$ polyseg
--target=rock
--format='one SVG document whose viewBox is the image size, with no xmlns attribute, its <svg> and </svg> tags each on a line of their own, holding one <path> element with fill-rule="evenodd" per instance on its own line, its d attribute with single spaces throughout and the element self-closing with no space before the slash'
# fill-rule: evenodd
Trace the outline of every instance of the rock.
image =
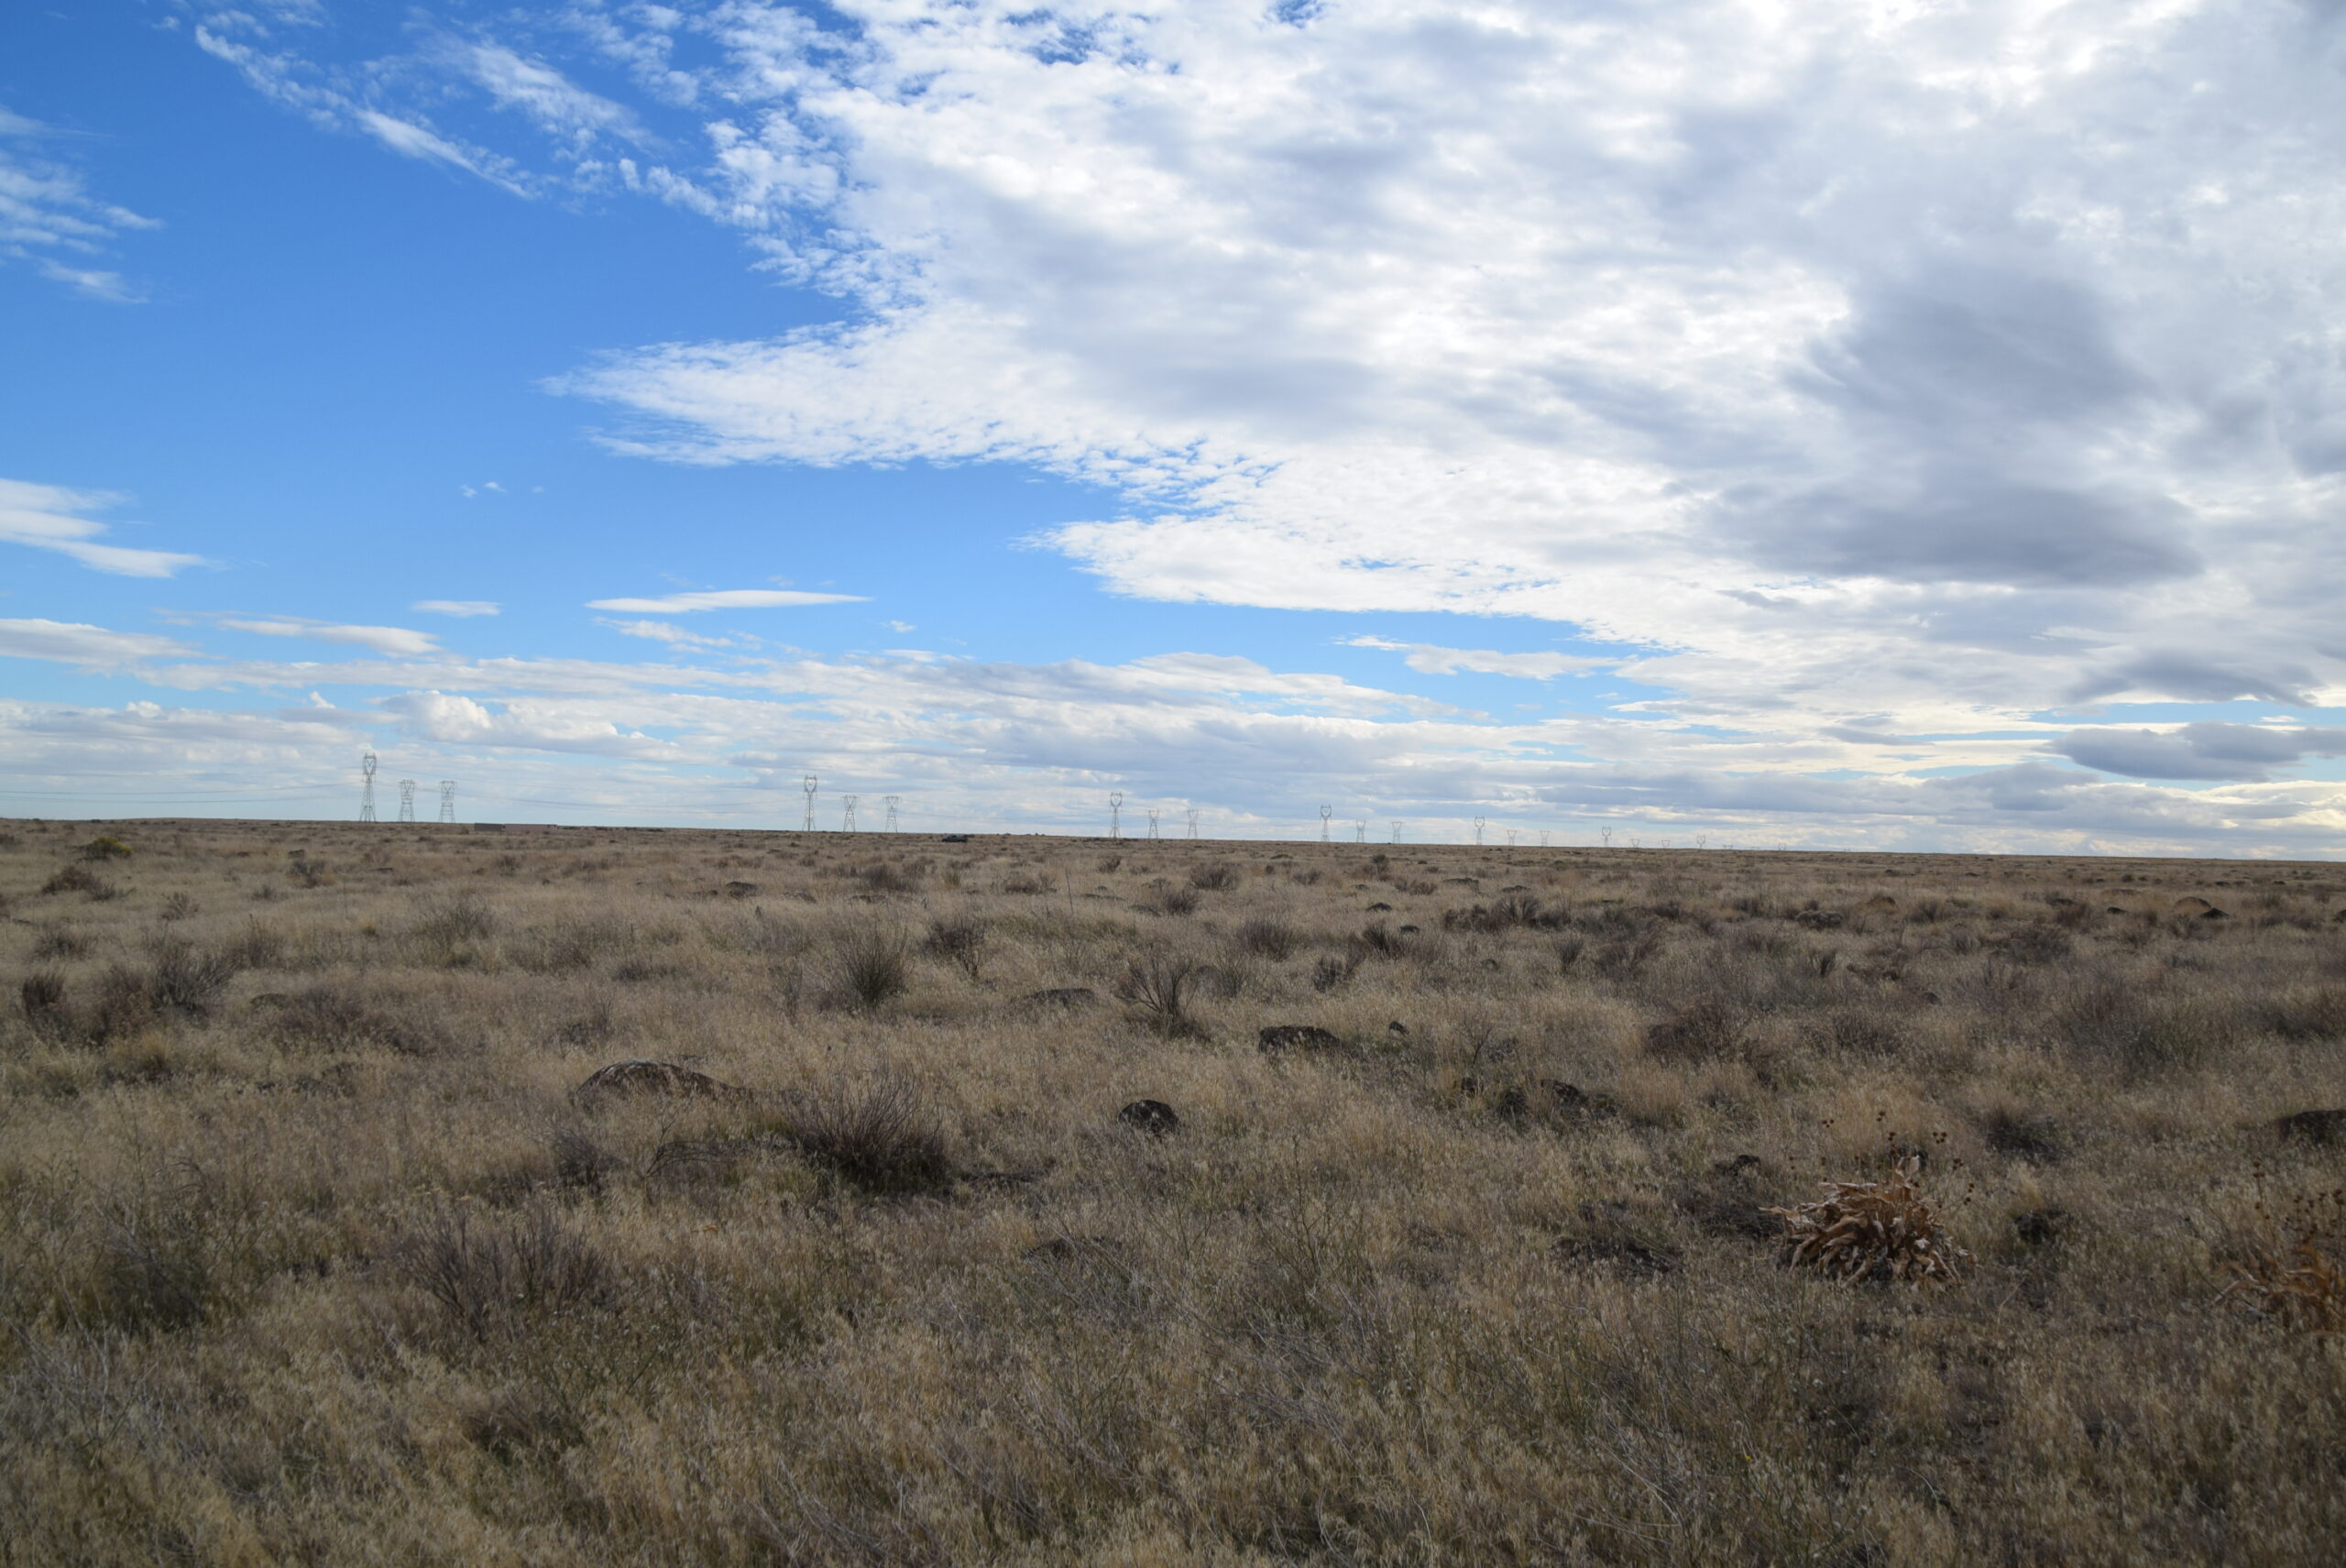
<svg viewBox="0 0 2346 1568">
<path fill-rule="evenodd" d="M 1380 902 L 1376 902 L 1367 906 L 1367 912 L 1391 912 L 1393 906 L 1387 903 Z"/>
<path fill-rule="evenodd" d="M 1092 989 L 1082 987 L 1042 989 L 1019 999 L 1026 1004 L 1071 1010 L 1096 1004 L 1099 997 Z"/>
<path fill-rule="evenodd" d="M 1178 1114 L 1171 1106 L 1155 1100 L 1144 1099 L 1127 1104 L 1117 1113 L 1117 1121 L 1127 1128 L 1161 1138 L 1178 1131 L 1181 1124 Z"/>
<path fill-rule="evenodd" d="M 1739 1177 L 1748 1171 L 1756 1172 L 1764 1166 L 1759 1156 L 1744 1152 L 1728 1160 L 1715 1163 L 1711 1168 L 1714 1175 L 1724 1178 Z"/>
<path fill-rule="evenodd" d="M 1559 1080 L 1547 1080 L 1544 1085 L 1552 1098 L 1555 1109 L 1562 1113 L 1577 1116 L 1609 1117 L 1617 1113 L 1617 1104 L 1611 1096 L 1600 1093 L 1589 1094 L 1573 1084 Z"/>
<path fill-rule="evenodd" d="M 2124 916 L 2127 912 L 2123 907 L 2112 905 L 2106 906 L 2105 914 Z"/>
<path fill-rule="evenodd" d="M 2272 1129 L 2285 1138 L 2320 1144 L 2346 1142 L 2346 1107 L 2301 1111 L 2277 1118 L 2271 1124 Z"/>
<path fill-rule="evenodd" d="M 2067 1216 L 2066 1211 L 2057 1207 L 2048 1207 L 2022 1212 L 2012 1217 L 2014 1230 L 2020 1241 L 2030 1246 L 2042 1246 L 2059 1239 Z"/>
<path fill-rule="evenodd" d="M 1290 1049 L 1312 1050 L 1341 1049 L 1344 1043 L 1339 1036 L 1316 1025 L 1277 1025 L 1265 1027 L 1258 1033 L 1258 1047 L 1266 1053 L 1276 1054 Z"/>
<path fill-rule="evenodd" d="M 632 1059 L 607 1066 L 594 1073 L 573 1091 L 573 1098 L 584 1103 L 611 1097 L 649 1093 L 668 1096 L 747 1100 L 751 1091 L 713 1079 L 702 1073 L 672 1064 L 642 1059 Z"/>
<path fill-rule="evenodd" d="M 1387 1029 L 1388 1033 L 1400 1036 L 1406 1037 L 1409 1036 L 1411 1032 L 1406 1025 L 1398 1019 L 1388 1023 Z"/>
<path fill-rule="evenodd" d="M 725 895 L 736 899 L 745 899 L 755 895 L 761 891 L 759 884 L 746 881 L 736 880 L 727 882 L 721 890 Z"/>
<path fill-rule="evenodd" d="M 2204 920 L 2213 920 L 2230 918 L 2228 913 L 2220 908 L 2211 906 L 2201 914 L 2198 917 Z"/>
</svg>

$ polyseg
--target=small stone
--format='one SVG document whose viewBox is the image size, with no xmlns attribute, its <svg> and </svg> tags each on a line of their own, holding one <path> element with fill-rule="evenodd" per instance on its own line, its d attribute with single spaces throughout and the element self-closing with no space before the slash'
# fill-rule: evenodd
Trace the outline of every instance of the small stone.
<svg viewBox="0 0 2346 1568">
<path fill-rule="evenodd" d="M 1398 1019 L 1388 1023 L 1387 1029 L 1390 1034 L 1401 1036 L 1409 1036 L 1411 1032 L 1406 1025 Z"/>
<path fill-rule="evenodd" d="M 1390 912 L 1394 906 L 1387 903 L 1381 902 L 1376 902 L 1367 906 L 1368 912 Z"/>
<path fill-rule="evenodd" d="M 1181 1124 L 1178 1114 L 1170 1105 L 1155 1100 L 1144 1099 L 1127 1104 L 1119 1111 L 1116 1120 L 1127 1128 L 1157 1137 L 1162 1137 L 1178 1131 Z"/>
</svg>

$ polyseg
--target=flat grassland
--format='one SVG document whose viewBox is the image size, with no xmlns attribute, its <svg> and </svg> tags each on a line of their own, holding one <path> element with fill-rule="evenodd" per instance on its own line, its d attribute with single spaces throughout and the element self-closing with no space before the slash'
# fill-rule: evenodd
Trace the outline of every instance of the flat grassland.
<svg viewBox="0 0 2346 1568">
<path fill-rule="evenodd" d="M 270 1563 L 2316 1563 L 2346 1549 L 2346 1350 L 2335 1274 L 2346 1117 L 2277 1119 L 2346 1102 L 2346 876 L 2331 865 L 1395 846 L 194 822 L 0 826 L 0 1562 Z M 1954 1279 L 1847 1281 L 1785 1261 L 1780 1208 L 1915 1158 Z M 636 1058 L 685 1069 L 588 1091 L 590 1073 Z"/>
</svg>

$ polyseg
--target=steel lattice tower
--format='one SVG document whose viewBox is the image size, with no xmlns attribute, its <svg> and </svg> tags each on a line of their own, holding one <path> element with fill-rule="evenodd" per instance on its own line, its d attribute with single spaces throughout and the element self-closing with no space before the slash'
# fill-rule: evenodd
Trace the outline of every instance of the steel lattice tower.
<svg viewBox="0 0 2346 1568">
<path fill-rule="evenodd" d="M 1474 818 L 1474 842 L 1478 848 L 1484 844 L 1484 831 L 1486 819 L 1483 817 L 1479 816 Z"/>
<path fill-rule="evenodd" d="M 456 781 L 444 779 L 439 782 L 440 800 L 438 822 L 453 825 L 456 822 L 455 807 Z"/>
<path fill-rule="evenodd" d="M 815 801 L 817 789 L 817 776 L 810 773 L 804 776 L 802 785 L 806 802 L 804 824 L 804 830 L 810 832 L 816 830 L 815 815 Z"/>
<path fill-rule="evenodd" d="M 1330 820 L 1332 815 L 1332 806 L 1323 804 L 1320 808 L 1320 816 L 1321 824 L 1321 841 L 1325 842 L 1330 841 Z"/>
<path fill-rule="evenodd" d="M 1121 838 L 1121 806 L 1124 797 L 1122 792 L 1113 792 L 1110 797 L 1112 811 L 1112 839 Z"/>
<path fill-rule="evenodd" d="M 1199 836 L 1198 828 L 1199 808 L 1188 808 L 1186 812 L 1187 821 L 1187 837 L 1191 839 L 1196 839 Z"/>
<path fill-rule="evenodd" d="M 893 794 L 883 797 L 885 806 L 884 831 L 894 834 L 898 829 L 898 807 L 901 797 Z"/>
<path fill-rule="evenodd" d="M 856 806 L 859 799 L 858 795 L 850 794 L 841 796 L 843 807 L 842 832 L 852 833 L 856 831 L 855 817 Z"/>
<path fill-rule="evenodd" d="M 402 823 L 413 823 L 415 819 L 414 797 L 417 782 L 411 779 L 403 779 L 399 782 L 400 798 L 398 820 Z"/>
<path fill-rule="evenodd" d="M 373 780 L 378 768 L 378 759 L 371 751 L 365 753 L 362 760 L 362 797 L 359 818 L 363 822 L 374 822 L 378 820 L 375 803 Z"/>
<path fill-rule="evenodd" d="M 1146 813 L 1148 825 L 1147 839 L 1157 839 L 1161 837 L 1159 829 L 1160 810 L 1157 808 L 1149 808 Z"/>
</svg>

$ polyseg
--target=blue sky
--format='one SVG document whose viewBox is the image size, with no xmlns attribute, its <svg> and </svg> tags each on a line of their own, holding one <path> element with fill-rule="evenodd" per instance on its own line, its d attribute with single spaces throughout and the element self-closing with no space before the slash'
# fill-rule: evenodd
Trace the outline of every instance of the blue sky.
<svg viewBox="0 0 2346 1568">
<path fill-rule="evenodd" d="M 1159 16 L 998 5 L 492 5 L 98 0 L 0 13 L 0 812 L 350 815 L 362 750 L 395 778 L 458 779 L 468 817 L 757 825 L 796 820 L 799 780 L 904 804 L 906 826 L 1096 829 L 1109 792 L 1233 836 L 1315 833 L 1320 805 L 1417 839 L 1545 831 L 1555 840 L 2330 855 L 2345 831 L 2337 603 L 2346 355 L 2337 345 L 2341 25 L 2319 5 L 1764 6 L 1326 5 L 1307 15 L 1206 1 Z"/>
</svg>

